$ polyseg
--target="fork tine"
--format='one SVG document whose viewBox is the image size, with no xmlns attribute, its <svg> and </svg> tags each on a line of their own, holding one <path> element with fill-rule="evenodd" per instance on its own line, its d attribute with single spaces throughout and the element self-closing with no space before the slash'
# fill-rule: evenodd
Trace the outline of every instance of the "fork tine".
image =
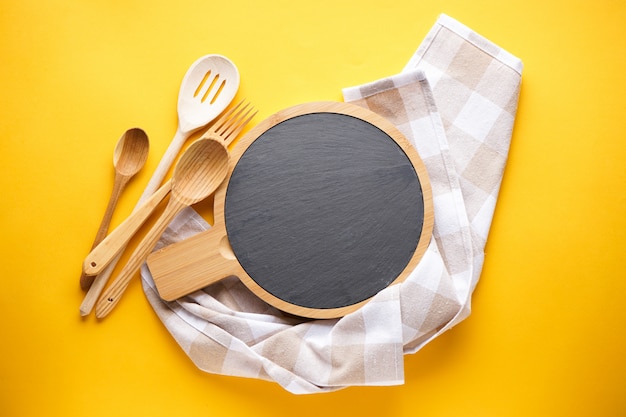
<svg viewBox="0 0 626 417">
<path fill-rule="evenodd" d="M 230 127 L 237 121 L 241 114 L 249 105 L 249 103 L 247 103 L 240 109 L 234 114 L 229 117 L 218 130 L 217 133 L 221 135 L 222 135 L 227 132 Z M 233 111 L 237 109 L 243 102 L 243 99 L 233 110 Z M 222 129 L 221 131 L 219 130 Z"/>
<path fill-rule="evenodd" d="M 225 138 L 226 147 L 231 143 L 234 138 L 236 138 L 243 129 L 257 113 L 259 111 L 255 111 L 250 115 L 246 119 L 241 121 Z M 251 107 L 242 117 L 242 119 L 252 112 L 253 108 Z"/>
<path fill-rule="evenodd" d="M 235 113 L 223 127 L 223 128 L 219 134 L 226 137 L 233 131 L 237 124 L 241 122 L 242 119 L 246 117 L 248 113 L 252 110 L 252 108 L 248 109 L 244 114 L 244 112 L 250 104 L 248 103 L 240 109 L 237 113 Z"/>
<path fill-rule="evenodd" d="M 217 119 L 204 133 L 202 137 L 217 136 L 225 142 L 225 146 L 227 146 L 237 137 L 242 130 L 258 112 L 255 110 L 253 114 L 249 114 L 255 109 L 248 103 L 241 107 L 245 100 L 242 100 Z"/>
<path fill-rule="evenodd" d="M 245 100 L 241 100 L 240 102 L 230 109 L 216 120 L 207 131 L 207 133 L 211 132 L 217 134 L 219 129 L 225 124 L 229 121 L 230 118 L 233 113 L 244 101 Z"/>
</svg>

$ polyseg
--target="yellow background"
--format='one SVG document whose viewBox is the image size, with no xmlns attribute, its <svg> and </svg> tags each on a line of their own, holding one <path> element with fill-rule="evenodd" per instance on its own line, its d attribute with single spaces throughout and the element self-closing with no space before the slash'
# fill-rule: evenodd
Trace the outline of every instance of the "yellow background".
<svg viewBox="0 0 626 417">
<path fill-rule="evenodd" d="M 0 9 L 0 161 L 1 165 L 0 246 L 0 416 L 160 416 L 171 415 L 250 416 L 617 416 L 626 413 L 626 115 L 626 3 L 622 0 L 572 1 L 526 0 L 492 1 L 250 0 L 206 1 L 110 0 L 3 0 Z M 112 154 L 116 141 L 127 128 L 141 126 L 151 137 L 151 152 L 146 168 L 131 182 L 112 220 L 117 225 L 132 209 L 176 129 L 176 105 L 179 83 L 189 65 L 202 54 L 221 53 L 235 61 L 243 78 L 238 97 L 250 99 L 260 111 L 255 122 L 287 106 L 311 100 L 341 100 L 341 88 L 367 82 L 399 72 L 443 11 L 521 58 L 525 64 L 520 102 L 509 160 L 486 251 L 486 264 L 476 292 L 470 318 L 405 360 L 406 384 L 395 387 L 350 388 L 331 394 L 295 397 L 273 383 L 206 374 L 195 368 L 155 316 L 135 279 L 114 313 L 103 321 L 77 314 L 83 294 L 77 285 L 82 259 L 88 251 L 105 208 L 113 182 Z"/>
</svg>

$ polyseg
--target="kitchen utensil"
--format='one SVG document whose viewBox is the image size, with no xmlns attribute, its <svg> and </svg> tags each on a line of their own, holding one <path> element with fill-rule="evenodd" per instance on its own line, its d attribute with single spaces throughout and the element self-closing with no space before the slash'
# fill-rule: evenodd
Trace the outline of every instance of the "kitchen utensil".
<svg viewBox="0 0 626 417">
<path fill-rule="evenodd" d="M 228 152 L 222 141 L 211 138 L 202 138 L 193 143 L 182 156 L 174 171 L 171 184 L 171 194 L 170 199 L 163 213 L 138 246 L 119 275 L 103 293 L 96 305 L 96 317 L 101 318 L 107 315 L 117 303 L 132 278 L 156 244 L 159 238 L 176 215 L 186 207 L 198 202 L 212 194 L 226 176 L 228 165 Z"/>
<path fill-rule="evenodd" d="M 160 296 L 166 300 L 173 300 L 232 275 L 236 276 L 255 294 L 273 306 L 295 315 L 317 318 L 339 317 L 355 310 L 386 286 L 403 281 L 419 262 L 430 240 L 433 224 L 432 194 L 426 170 L 417 152 L 395 126 L 380 116 L 359 106 L 343 103 L 308 103 L 281 111 L 252 128 L 232 149 L 228 176 L 215 193 L 214 225 L 208 230 L 152 253 L 147 263 Z"/>
<path fill-rule="evenodd" d="M 113 162 L 115 170 L 114 185 L 109 201 L 92 246 L 92 249 L 98 245 L 105 237 L 108 231 L 113 214 L 118 201 L 121 194 L 130 179 L 144 166 L 147 159 L 149 148 L 149 141 L 147 135 L 142 129 L 137 128 L 133 128 L 126 131 L 119 139 L 114 150 Z M 83 290 L 88 290 L 95 278 L 82 273 L 80 279 L 80 285 Z"/>
<path fill-rule="evenodd" d="M 195 61 L 190 67 L 184 77 L 179 92 L 177 109 L 178 113 L 178 126 L 177 131 L 155 171 L 146 188 L 142 197 L 144 201 L 158 189 L 185 142 L 192 133 L 208 124 L 224 111 L 233 99 L 239 87 L 240 77 L 237 68 L 230 60 L 223 56 L 214 54 L 204 56 Z"/>
<path fill-rule="evenodd" d="M 168 180 L 137 209 L 133 212 L 96 246 L 92 250 L 87 256 L 84 261 L 83 266 L 84 273 L 88 275 L 94 276 L 100 273 L 115 257 L 127 244 L 134 235 L 150 216 L 161 202 L 171 192 L 171 180 Z"/>
<path fill-rule="evenodd" d="M 85 259 L 83 267 L 86 274 L 93 275 L 99 274 L 125 246 L 131 238 L 170 191 L 171 187 L 171 179 L 164 184 L 135 211 L 107 236 L 100 244 L 95 247 Z M 243 100 L 226 112 L 207 129 L 201 138 L 210 138 L 220 141 L 227 147 L 238 135 L 256 113 L 248 103 L 242 107 Z"/>
<path fill-rule="evenodd" d="M 135 210 L 139 208 L 159 187 L 185 142 L 193 132 L 207 125 L 226 109 L 234 97 L 239 87 L 240 77 L 236 66 L 224 56 L 212 54 L 201 57 L 192 64 L 185 74 L 179 91 L 177 108 L 178 116 L 178 127 L 175 135 L 158 165 L 137 204 Z M 121 256 L 123 250 L 120 250 L 117 257 L 96 277 L 80 308 L 80 314 L 84 316 L 91 312 L 95 303 Z"/>
</svg>

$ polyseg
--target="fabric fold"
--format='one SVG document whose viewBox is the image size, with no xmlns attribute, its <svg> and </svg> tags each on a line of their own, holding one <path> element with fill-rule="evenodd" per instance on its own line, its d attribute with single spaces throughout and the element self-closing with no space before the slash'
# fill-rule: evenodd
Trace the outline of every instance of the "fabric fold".
<svg viewBox="0 0 626 417">
<path fill-rule="evenodd" d="M 292 393 L 305 394 L 331 391 L 354 385 L 396 385 L 404 382 L 404 355 L 416 352 L 428 342 L 467 317 L 471 310 L 471 296 L 482 270 L 483 253 L 509 148 L 521 80 L 521 61 L 450 17 L 442 14 L 401 73 L 367 84 L 343 89 L 344 101 L 368 108 L 393 122 L 418 151 L 427 169 L 432 189 L 435 221 L 432 239 L 420 263 L 403 283 L 386 288 L 360 309 L 342 318 L 330 320 L 311 320 L 290 316 L 262 302 L 234 277 L 172 302 L 164 302 L 159 298 L 147 268 L 142 269 L 143 284 L 148 300 L 170 333 L 194 363 L 206 372 L 274 381 Z M 160 246 L 179 241 L 210 227 L 194 210 L 188 209 L 178 216 L 161 239 Z"/>
</svg>

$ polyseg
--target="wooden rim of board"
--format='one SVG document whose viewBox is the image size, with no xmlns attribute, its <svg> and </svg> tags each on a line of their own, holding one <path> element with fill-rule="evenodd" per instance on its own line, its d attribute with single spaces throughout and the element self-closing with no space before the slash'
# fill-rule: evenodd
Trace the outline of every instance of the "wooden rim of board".
<svg viewBox="0 0 626 417">
<path fill-rule="evenodd" d="M 271 129 L 287 121 L 298 117 L 319 114 L 330 114 L 348 116 L 375 127 L 396 143 L 411 164 L 421 188 L 421 197 L 423 204 L 423 219 L 417 243 L 407 263 L 391 282 L 383 287 L 403 282 L 418 264 L 430 242 L 434 221 L 431 186 L 426 169 L 417 152 L 402 133 L 390 122 L 381 116 L 369 110 L 349 103 L 331 102 L 313 102 L 297 105 L 280 111 L 269 117 L 254 127 L 235 144 L 231 152 L 227 177 L 215 193 L 214 206 L 215 224 L 208 230 L 154 252 L 148 259 L 148 265 L 160 296 L 166 300 L 174 300 L 229 276 L 236 276 L 256 295 L 274 307 L 294 315 L 313 318 L 333 318 L 343 316 L 358 309 L 374 295 L 349 305 L 320 308 L 305 306 L 286 301 L 264 288 L 252 278 L 240 263 L 231 245 L 227 231 L 225 208 L 230 181 L 234 171 L 243 156 L 255 141 Z"/>
</svg>

